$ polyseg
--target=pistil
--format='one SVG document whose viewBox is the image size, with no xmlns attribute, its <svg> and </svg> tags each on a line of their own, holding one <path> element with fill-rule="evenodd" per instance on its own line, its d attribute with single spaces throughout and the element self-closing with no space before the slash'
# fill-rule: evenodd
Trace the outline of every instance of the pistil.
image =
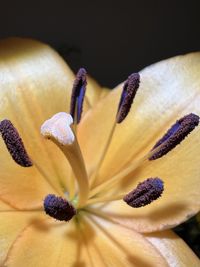
<svg viewBox="0 0 200 267">
<path fill-rule="evenodd" d="M 71 166 L 78 183 L 79 188 L 78 197 L 78 205 L 77 203 L 78 208 L 82 207 L 86 202 L 88 198 L 89 191 L 89 187 L 87 174 L 84 162 L 80 148 L 77 140 L 75 135 L 70 127 L 73 121 L 71 115 L 63 112 L 62 112 L 55 115 L 50 119 L 44 122 L 44 123 L 41 127 L 41 132 L 44 137 L 54 142 L 61 150 L 64 154 L 68 160 Z"/>
</svg>

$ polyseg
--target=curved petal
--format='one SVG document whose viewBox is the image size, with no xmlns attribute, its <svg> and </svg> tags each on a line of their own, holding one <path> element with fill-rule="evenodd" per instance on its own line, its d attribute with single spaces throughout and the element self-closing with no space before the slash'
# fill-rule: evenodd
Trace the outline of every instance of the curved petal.
<svg viewBox="0 0 200 267">
<path fill-rule="evenodd" d="M 168 266 L 166 262 L 156 249 L 139 234 L 108 222 L 104 222 L 101 230 L 95 223 L 87 222 L 81 218 L 76 223 L 72 221 L 66 224 L 51 221 L 43 223 L 38 223 L 28 227 L 24 231 L 20 238 L 18 238 L 9 253 L 5 266 L 10 267 L 21 266 L 19 267 L 28 266 L 30 267 L 35 266 L 41 267 L 52 266 L 64 267 L 62 266 L 88 266 L 103 266 L 115 267 L 124 266 L 146 266 L 144 267 Z"/>
<path fill-rule="evenodd" d="M 101 87 L 93 78 L 88 75 L 87 76 L 87 82 L 88 82 L 86 94 L 86 103 L 91 107 L 95 106 L 100 99 L 105 97 L 109 92 L 109 89 L 104 87 Z"/>
<path fill-rule="evenodd" d="M 185 242 L 174 233 L 171 231 L 163 231 L 165 232 L 155 233 L 146 236 L 149 241 L 157 248 L 167 261 L 170 267 L 187 267 L 185 266 L 199 267 L 200 265 L 200 261 L 196 255 L 193 252 L 186 244 Z"/>
<path fill-rule="evenodd" d="M 124 122 L 117 126 L 105 160 L 102 167 L 96 184 L 100 183 L 119 171 L 132 161 L 148 152 L 152 147 L 156 141 L 177 118 L 190 111 L 194 111 L 200 114 L 200 106 L 198 105 L 200 96 L 200 53 L 193 53 L 184 56 L 180 56 L 163 61 L 149 67 L 141 71 L 141 85 L 137 94 L 130 112 Z M 122 85 L 119 86 L 95 106 L 95 108 L 87 113 L 80 126 L 79 131 L 79 139 L 89 173 L 94 170 L 103 150 L 115 119 L 118 103 L 120 96 Z M 190 108 L 186 107 L 190 104 Z"/>
<path fill-rule="evenodd" d="M 147 232 L 156 231 L 171 228 L 186 220 L 198 212 L 200 208 L 200 198 L 198 189 L 200 186 L 200 174 L 199 170 L 200 152 L 199 135 L 200 129 L 196 130 L 185 139 L 182 144 L 178 146 L 172 151 L 160 159 L 146 163 L 136 170 L 113 189 L 108 190 L 110 195 L 114 195 L 122 193 L 126 193 L 135 188 L 138 183 L 144 180 L 148 177 L 160 177 L 164 182 L 164 190 L 163 194 L 159 199 L 144 207 L 136 209 L 132 208 L 122 201 L 113 201 L 103 208 L 114 218 L 114 217 L 122 223 L 127 224 L 138 231 Z"/>
<path fill-rule="evenodd" d="M 12 211 L 2 212 L 1 210 L 0 215 L 0 265 L 1 267 L 6 258 L 9 250 L 11 247 L 13 243 L 18 237 L 26 226 L 30 224 L 35 220 L 43 217 L 41 212 L 25 212 L 21 211 L 21 212 Z"/>
<path fill-rule="evenodd" d="M 30 179 L 36 193 L 36 188 L 42 188 L 45 182 L 41 181 L 41 186 L 38 184 L 41 179 L 47 178 L 56 190 L 67 187 L 67 178 L 69 167 L 67 161 L 57 147 L 49 142 L 45 142 L 40 134 L 40 126 L 44 121 L 58 111 L 68 111 L 72 84 L 74 76 L 71 71 L 57 53 L 48 46 L 36 41 L 25 39 L 14 38 L 5 40 L 0 42 L 0 119 L 7 118 L 11 120 L 20 133 L 30 156 L 39 170 L 39 172 L 34 170 L 27 170 L 17 167 L 15 163 L 8 159 L 9 157 L 4 145 L 1 142 L 2 152 L 0 156 L 0 168 L 1 174 L 0 179 L 5 186 L 8 194 L 3 196 L 9 199 L 9 189 L 11 198 L 14 189 L 18 196 L 22 192 L 18 190 L 19 186 L 23 181 L 23 186 L 27 188 L 30 186 Z M 42 175 L 38 174 L 42 171 Z M 0 189 L 2 185 L 0 181 Z"/>
<path fill-rule="evenodd" d="M 0 146 L 1 152 L 0 159 L 0 199 L 14 208 L 21 209 L 34 209 L 43 206 L 43 200 L 45 196 L 51 193 L 58 194 L 58 193 L 45 179 L 36 168 L 37 167 L 24 168 L 18 165 L 13 161 L 11 157 L 6 150 L 2 140 L 0 140 Z"/>
</svg>

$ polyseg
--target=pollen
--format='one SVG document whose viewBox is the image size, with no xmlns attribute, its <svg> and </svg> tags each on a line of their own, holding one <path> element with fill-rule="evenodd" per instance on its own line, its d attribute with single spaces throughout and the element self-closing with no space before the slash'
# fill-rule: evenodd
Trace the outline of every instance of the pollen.
<svg viewBox="0 0 200 267">
<path fill-rule="evenodd" d="M 44 209 L 47 215 L 48 215 L 58 220 L 63 221 L 68 221 L 72 219 L 75 214 L 76 216 L 76 210 L 71 203 L 61 197 L 55 196 L 54 194 L 50 194 L 46 196 L 44 200 Z"/>
<path fill-rule="evenodd" d="M 0 122 L 0 132 L 7 148 L 14 161 L 18 164 L 23 167 L 29 167 L 33 165 L 31 160 L 28 155 L 26 151 L 22 140 L 18 132 L 11 122 L 11 121 L 6 119 Z"/>
<path fill-rule="evenodd" d="M 166 133 L 154 146 L 152 150 L 152 151 L 157 148 L 159 149 L 149 157 L 149 160 L 154 160 L 159 158 L 166 154 L 174 148 L 184 140 L 195 128 L 199 123 L 199 116 L 195 114 L 191 113 L 187 115 L 176 121 Z"/>
<path fill-rule="evenodd" d="M 76 78 L 73 85 L 71 100 L 70 107 L 70 113 L 75 123 L 79 123 L 80 122 L 83 108 L 83 103 L 86 90 L 87 83 L 86 76 L 87 73 L 85 69 L 84 68 L 80 68 L 76 76 Z"/>
<path fill-rule="evenodd" d="M 147 205 L 151 203 L 155 200 L 159 198 L 162 194 L 164 190 L 164 184 L 162 180 L 160 178 L 156 177 L 157 178 L 149 178 L 146 180 L 138 184 L 138 186 L 132 191 L 127 194 L 123 199 L 129 206 L 136 208 L 142 207 Z"/>
<path fill-rule="evenodd" d="M 121 96 L 118 108 L 117 117 L 117 123 L 120 123 L 125 119 L 129 112 L 134 99 L 136 95 L 137 91 L 139 87 L 140 81 L 140 77 L 139 73 L 134 73 L 130 75 L 124 84 L 123 90 Z"/>
</svg>

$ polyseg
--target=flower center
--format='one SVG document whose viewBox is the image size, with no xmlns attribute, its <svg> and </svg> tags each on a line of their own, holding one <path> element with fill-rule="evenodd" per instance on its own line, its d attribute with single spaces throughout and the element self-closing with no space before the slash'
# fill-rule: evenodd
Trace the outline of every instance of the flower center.
<svg viewBox="0 0 200 267">
<path fill-rule="evenodd" d="M 186 136 L 199 124 L 199 117 L 192 113 L 185 116 L 178 120 L 154 146 L 150 152 L 124 169 L 100 184 L 94 187 L 94 181 L 96 180 L 116 129 L 124 121 L 128 114 L 139 87 L 140 81 L 140 77 L 138 73 L 131 74 L 125 82 L 122 91 L 121 96 L 116 114 L 116 118 L 100 158 L 97 163 L 95 171 L 88 177 L 84 161 L 76 135 L 76 125 L 80 122 L 82 114 L 84 98 L 87 84 L 86 77 L 86 71 L 82 67 L 78 72 L 73 86 L 70 109 L 70 114 L 63 112 L 58 113 L 48 120 L 44 122 L 41 128 L 41 133 L 45 138 L 49 139 L 61 149 L 71 166 L 72 173 L 69 178 L 71 182 L 69 190 L 69 195 L 68 199 L 57 196 L 51 194 L 46 196 L 44 200 L 44 211 L 50 216 L 59 220 L 69 221 L 72 217 L 76 215 L 78 211 L 84 208 L 89 210 L 88 206 L 97 203 L 119 200 L 123 200 L 130 206 L 134 208 L 144 207 L 159 198 L 162 194 L 164 189 L 163 182 L 160 178 L 149 178 L 142 182 L 133 190 L 127 194 L 123 194 L 106 197 L 102 195 L 105 189 L 111 188 L 116 184 L 120 182 L 142 164 L 146 161 L 151 161 L 162 157 L 183 141 Z M 9 120 L 4 120 L 0 122 L 0 132 L 9 152 L 16 163 L 24 167 L 29 167 L 33 165 L 32 161 L 25 150 L 23 143 L 17 131 Z M 75 187 L 75 179 L 77 183 L 78 188 Z"/>
</svg>

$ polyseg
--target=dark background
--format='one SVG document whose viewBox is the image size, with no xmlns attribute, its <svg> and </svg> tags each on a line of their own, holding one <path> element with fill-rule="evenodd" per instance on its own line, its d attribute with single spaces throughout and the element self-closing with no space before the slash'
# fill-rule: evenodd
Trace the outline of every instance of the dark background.
<svg viewBox="0 0 200 267">
<path fill-rule="evenodd" d="M 35 38 L 50 44 L 58 50 L 70 65 L 75 72 L 80 67 L 85 67 L 92 76 L 105 86 L 113 87 L 125 79 L 132 72 L 137 71 L 150 64 L 175 55 L 200 50 L 200 0 L 183 1 L 163 0 L 158 1 L 154 0 L 146 0 L 104 1 L 87 0 L 81 1 L 65 0 L 49 1 L 15 1 L 7 0 L 6 2 L 1 1 L 0 10 L 0 38 L 11 36 L 21 36 Z M 200 225 L 195 217 L 182 225 L 177 227 L 176 231 L 191 247 L 200 258 Z"/>
<path fill-rule="evenodd" d="M 125 79 L 132 71 L 137 71 L 150 64 L 163 59 L 179 54 L 186 53 L 191 51 L 200 50 L 200 1 L 177 1 L 169 0 L 151 1 L 146 0 L 104 1 L 87 0 L 81 1 L 45 1 L 9 1 L 5 2 L 1 1 L 0 14 L 0 38 L 8 36 L 27 36 L 41 40 L 50 44 L 60 51 L 75 72 L 81 66 L 85 67 L 91 75 L 97 79 L 103 85 L 112 87 Z"/>
</svg>

